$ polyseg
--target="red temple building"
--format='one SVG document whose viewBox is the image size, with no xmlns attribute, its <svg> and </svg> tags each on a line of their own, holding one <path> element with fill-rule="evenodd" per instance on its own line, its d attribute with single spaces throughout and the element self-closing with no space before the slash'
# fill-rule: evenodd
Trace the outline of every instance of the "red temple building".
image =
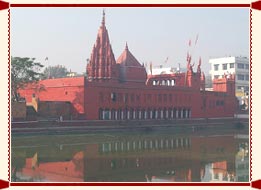
<svg viewBox="0 0 261 190">
<path fill-rule="evenodd" d="M 159 75 L 147 74 L 145 67 L 137 60 L 131 52 L 127 44 L 124 50 L 116 61 L 110 42 L 108 32 L 105 25 L 105 14 L 103 13 L 102 23 L 98 31 L 97 38 L 95 43 L 88 63 L 86 69 L 87 77 L 64 78 L 41 80 L 36 84 L 27 86 L 27 88 L 20 90 L 20 95 L 25 98 L 27 103 L 38 102 L 63 102 L 71 104 L 71 109 L 69 113 L 71 119 L 100 120 L 150 120 L 173 119 L 202 118 L 233 117 L 236 109 L 235 86 L 235 79 L 233 75 L 225 76 L 221 79 L 213 79 L 213 91 L 205 91 L 205 77 L 203 72 L 201 72 L 201 59 L 199 62 L 196 71 L 193 71 L 193 66 L 191 63 L 191 55 L 188 54 L 187 61 L 187 71 L 183 73 L 163 74 Z M 57 110 L 57 115 L 61 114 Z"/>
</svg>

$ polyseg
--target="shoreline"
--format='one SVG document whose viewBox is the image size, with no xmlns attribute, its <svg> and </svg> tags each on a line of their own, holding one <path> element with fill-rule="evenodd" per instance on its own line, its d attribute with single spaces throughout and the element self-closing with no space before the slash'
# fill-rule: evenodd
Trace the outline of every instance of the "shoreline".
<svg viewBox="0 0 261 190">
<path fill-rule="evenodd" d="M 202 119 L 170 120 L 139 120 L 111 121 L 107 120 L 97 121 L 92 121 L 80 120 L 74 121 L 70 120 L 62 121 L 53 121 L 43 120 L 35 121 L 13 122 L 11 124 L 11 131 L 12 135 L 30 135 L 35 134 L 37 135 L 46 134 L 50 135 L 55 134 L 82 133 L 105 132 L 116 132 L 141 131 L 148 132 L 156 130 L 169 130 L 173 129 L 178 130 L 184 130 L 193 132 L 197 130 L 208 129 L 246 129 L 249 124 L 249 118 L 209 118 L 205 119 L 201 118 Z"/>
</svg>

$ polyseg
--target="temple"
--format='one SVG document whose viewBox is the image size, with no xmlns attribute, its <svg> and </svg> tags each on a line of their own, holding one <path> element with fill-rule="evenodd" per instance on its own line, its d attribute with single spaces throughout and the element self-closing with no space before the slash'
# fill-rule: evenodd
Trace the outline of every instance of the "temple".
<svg viewBox="0 0 261 190">
<path fill-rule="evenodd" d="M 201 69 L 201 58 L 198 62 L 196 71 L 194 71 L 194 64 L 191 64 L 191 54 L 187 55 L 187 71 L 170 74 L 153 75 L 152 71 L 148 74 L 145 67 L 135 57 L 126 43 L 126 45 L 121 55 L 116 60 L 110 43 L 109 36 L 105 23 L 105 13 L 103 12 L 102 20 L 93 49 L 86 67 L 87 77 L 62 78 L 42 80 L 35 84 L 28 84 L 26 88 L 20 90 L 20 95 L 26 99 L 26 103 L 34 108 L 38 114 L 47 117 L 63 116 L 64 119 L 104 120 L 162 120 L 199 118 L 209 118 L 234 117 L 235 110 L 237 105 L 235 95 L 235 79 L 233 75 L 224 75 L 223 78 L 213 80 L 213 91 L 207 91 L 205 88 L 205 76 Z"/>
</svg>

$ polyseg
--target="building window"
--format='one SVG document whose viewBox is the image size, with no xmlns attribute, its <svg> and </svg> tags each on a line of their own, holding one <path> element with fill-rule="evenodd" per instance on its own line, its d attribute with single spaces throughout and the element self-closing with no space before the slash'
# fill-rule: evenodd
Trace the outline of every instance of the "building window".
<svg viewBox="0 0 261 190">
<path fill-rule="evenodd" d="M 241 90 L 245 87 L 242 86 L 237 86 L 237 90 Z"/>
<path fill-rule="evenodd" d="M 247 75 L 249 74 L 245 75 L 245 80 L 248 81 L 249 81 L 249 75 Z"/>
<path fill-rule="evenodd" d="M 230 63 L 230 68 L 235 68 L 235 64 L 234 63 Z"/>
<path fill-rule="evenodd" d="M 175 80 L 172 79 L 171 82 L 171 86 L 174 86 L 175 84 Z"/>
<path fill-rule="evenodd" d="M 214 71 L 218 71 L 219 70 L 219 66 L 220 65 L 216 64 L 214 66 Z"/>
<path fill-rule="evenodd" d="M 244 75 L 240 74 L 237 75 L 237 80 L 244 80 Z"/>
<path fill-rule="evenodd" d="M 214 75 L 214 78 L 217 79 L 219 78 L 219 75 Z"/>
<path fill-rule="evenodd" d="M 244 69 L 244 64 L 240 63 L 238 63 L 237 66 L 238 69 Z"/>
<path fill-rule="evenodd" d="M 245 64 L 245 69 L 249 70 L 249 64 Z"/>
<path fill-rule="evenodd" d="M 111 99 L 114 103 L 116 100 L 116 94 L 117 93 L 113 92 L 111 94 Z"/>
<path fill-rule="evenodd" d="M 227 70 L 227 64 L 222 64 L 222 68 L 223 70 Z"/>
</svg>

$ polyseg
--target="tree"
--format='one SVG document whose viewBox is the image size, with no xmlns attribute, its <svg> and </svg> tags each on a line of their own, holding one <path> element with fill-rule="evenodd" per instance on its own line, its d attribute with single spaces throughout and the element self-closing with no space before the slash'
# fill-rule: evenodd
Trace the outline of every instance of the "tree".
<svg viewBox="0 0 261 190">
<path fill-rule="evenodd" d="M 67 76 L 68 72 L 67 68 L 63 66 L 59 65 L 55 65 L 57 66 L 48 66 L 48 67 L 44 69 L 43 73 L 43 77 L 44 79 L 51 78 L 62 78 Z"/>
<path fill-rule="evenodd" d="M 11 57 L 11 96 L 13 101 L 19 101 L 19 95 L 18 90 L 24 88 L 26 84 L 31 83 L 37 82 L 41 77 L 42 75 L 40 71 L 40 70 L 43 66 L 40 62 L 35 62 L 35 58 L 21 57 Z"/>
</svg>

